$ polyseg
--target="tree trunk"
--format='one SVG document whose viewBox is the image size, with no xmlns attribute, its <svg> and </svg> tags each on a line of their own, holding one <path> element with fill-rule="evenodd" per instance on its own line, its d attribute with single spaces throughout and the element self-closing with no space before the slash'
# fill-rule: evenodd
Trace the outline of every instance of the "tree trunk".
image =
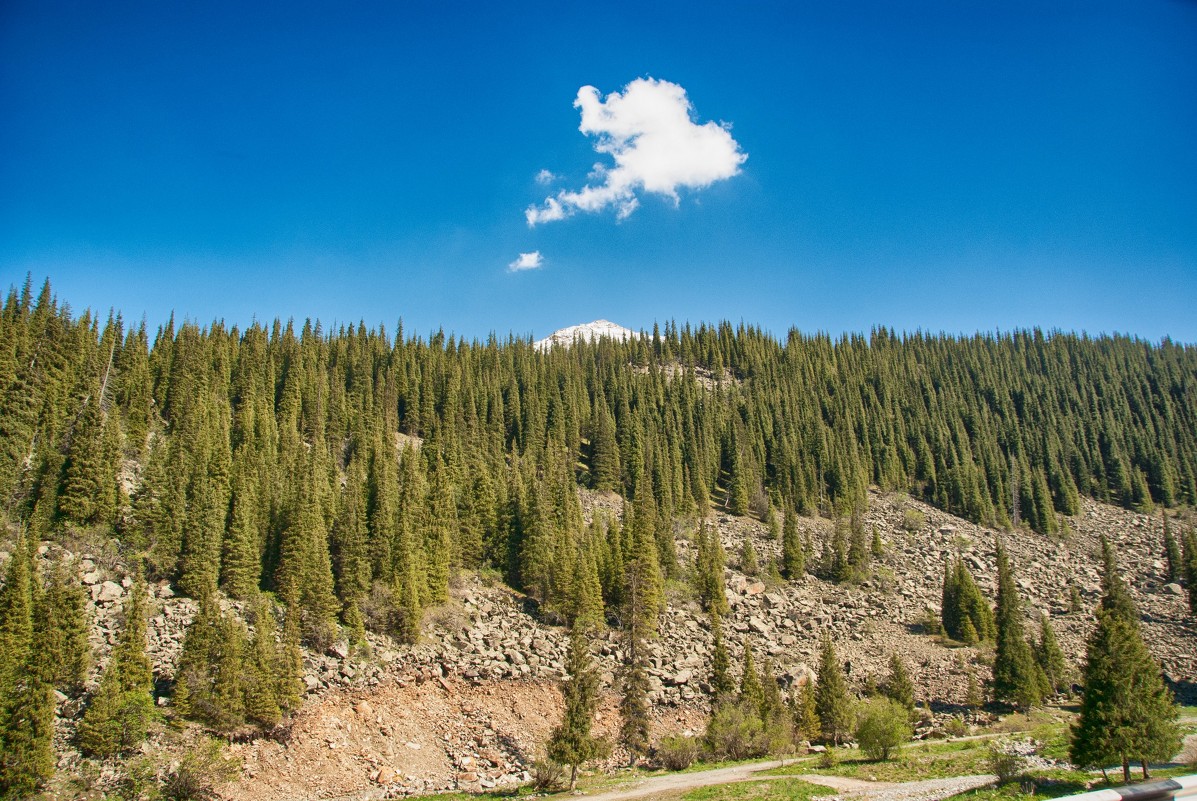
<svg viewBox="0 0 1197 801">
<path fill-rule="evenodd" d="M 578 766 L 575 762 L 575 764 L 571 765 L 570 786 L 570 792 L 573 792 L 576 788 L 576 782 Z"/>
<path fill-rule="evenodd" d="M 1149 773 L 1149 769 L 1147 761 L 1141 758 L 1141 764 L 1143 779 L 1146 780 L 1150 779 Z"/>
<path fill-rule="evenodd" d="M 1130 783 L 1131 777 L 1129 763 L 1129 759 L 1127 755 L 1123 753 L 1122 758 L 1122 764 L 1124 783 Z"/>
</svg>

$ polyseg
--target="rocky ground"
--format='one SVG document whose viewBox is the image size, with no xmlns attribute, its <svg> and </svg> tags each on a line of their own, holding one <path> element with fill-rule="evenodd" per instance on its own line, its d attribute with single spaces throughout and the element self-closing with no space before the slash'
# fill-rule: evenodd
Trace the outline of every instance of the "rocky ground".
<svg viewBox="0 0 1197 801">
<path fill-rule="evenodd" d="M 470 574 L 456 579 L 449 604 L 428 614 L 421 643 L 410 647 L 372 636 L 368 648 L 352 651 L 343 644 L 305 658 L 308 700 L 281 738 L 234 744 L 245 765 L 242 780 L 226 789 L 228 797 L 270 801 L 304 798 L 381 797 L 454 788 L 479 789 L 524 781 L 560 712 L 559 684 L 566 647 L 565 630 L 536 620 L 522 596 L 501 585 Z M 864 527 L 877 526 L 883 547 L 870 579 L 857 585 L 834 585 L 812 578 L 795 585 L 742 574 L 736 562 L 745 538 L 751 538 L 762 564 L 779 551 L 766 526 L 755 520 L 718 514 L 713 518 L 730 558 L 725 580 L 731 611 L 724 620 L 733 661 L 738 664 L 746 644 L 772 662 L 783 686 L 804 681 L 816 665 L 820 633 L 830 631 L 854 683 L 883 676 L 891 653 L 899 653 L 910 668 L 919 696 L 943 716 L 962 710 L 970 670 L 985 679 L 989 654 L 984 648 L 948 647 L 920 630 L 928 609 L 938 611 L 944 559 L 960 551 L 987 595 L 995 591 L 994 531 L 952 517 L 903 495 L 872 493 Z M 1141 611 L 1145 638 L 1181 699 L 1193 704 L 1197 678 L 1197 625 L 1189 614 L 1182 587 L 1166 582 L 1161 520 L 1086 500 L 1067 537 L 1047 538 L 1026 531 L 1004 536 L 1027 610 L 1029 629 L 1046 610 L 1070 662 L 1079 667 L 1099 590 L 1098 536 L 1104 532 L 1118 548 L 1121 571 Z M 650 646 L 655 731 L 700 731 L 706 712 L 711 640 L 709 625 L 683 581 L 671 583 L 659 639 Z M 89 593 L 99 667 L 114 640 L 132 582 L 111 553 L 75 551 L 74 560 Z M 161 690 L 167 690 L 195 604 L 161 584 L 151 587 L 150 650 Z M 612 733 L 616 728 L 614 677 L 620 654 L 619 638 L 611 631 L 595 643 L 606 694 L 598 728 Z M 79 758 L 67 744 L 78 702 L 62 699 L 59 723 L 60 771 L 78 770 Z M 582 501 L 586 515 L 617 511 L 618 497 L 585 492 Z M 819 541 L 831 531 L 831 521 L 802 517 L 799 527 Z M 1069 582 L 1077 585 L 1086 610 L 1069 612 Z M 683 564 L 691 553 L 687 530 L 679 526 L 677 546 Z M 61 546 L 45 543 L 40 550 L 44 557 L 57 556 Z M 933 735 L 938 721 L 932 718 L 919 735 Z"/>
</svg>

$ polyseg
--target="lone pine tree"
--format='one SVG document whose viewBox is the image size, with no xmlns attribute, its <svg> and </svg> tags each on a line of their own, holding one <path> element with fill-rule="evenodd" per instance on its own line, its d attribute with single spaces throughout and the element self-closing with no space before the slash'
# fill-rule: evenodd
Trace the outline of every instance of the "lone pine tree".
<svg viewBox="0 0 1197 801">
<path fill-rule="evenodd" d="M 578 766 L 601 756 L 606 752 L 606 742 L 592 735 L 591 730 L 599 698 L 599 679 L 589 651 L 588 639 L 583 629 L 575 627 L 571 632 L 566 668 L 567 677 L 562 687 L 565 710 L 562 723 L 552 731 L 546 750 L 550 759 L 570 768 L 570 792 L 576 788 Z"/>
<path fill-rule="evenodd" d="M 1121 762 L 1125 782 L 1130 782 L 1130 760 L 1140 761 L 1144 778 L 1148 777 L 1148 763 L 1167 761 L 1180 747 L 1181 737 L 1177 722 L 1178 710 L 1163 680 L 1160 666 L 1147 650 L 1139 627 L 1138 612 L 1117 571 L 1117 564 L 1110 544 L 1103 536 L 1103 599 L 1097 610 L 1097 625 L 1087 641 L 1080 715 L 1071 732 L 1070 758 L 1076 765 L 1101 767 L 1112 762 Z"/>
</svg>

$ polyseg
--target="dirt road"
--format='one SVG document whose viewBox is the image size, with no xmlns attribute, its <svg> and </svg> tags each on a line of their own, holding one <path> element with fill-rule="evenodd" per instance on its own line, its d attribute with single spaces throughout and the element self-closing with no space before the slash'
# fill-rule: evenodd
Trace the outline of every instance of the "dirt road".
<svg viewBox="0 0 1197 801">
<path fill-rule="evenodd" d="M 770 780 L 784 778 L 797 778 L 834 789 L 839 796 L 872 801 L 936 801 L 993 782 L 996 777 L 988 775 L 966 776 L 901 783 L 873 782 L 850 778 L 817 774 L 784 777 L 759 775 L 781 766 L 782 762 L 770 761 L 690 773 L 679 773 L 647 778 L 632 784 L 590 795 L 579 796 L 590 801 L 627 801 L 676 795 L 682 792 L 708 786 L 755 780 Z"/>
</svg>

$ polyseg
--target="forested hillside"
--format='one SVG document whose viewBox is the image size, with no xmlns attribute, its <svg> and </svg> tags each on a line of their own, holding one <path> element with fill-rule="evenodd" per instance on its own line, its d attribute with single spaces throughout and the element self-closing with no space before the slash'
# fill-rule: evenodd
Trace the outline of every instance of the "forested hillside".
<svg viewBox="0 0 1197 801">
<path fill-rule="evenodd" d="M 867 487 L 905 490 L 949 512 L 990 525 L 1022 524 L 1050 534 L 1084 495 L 1138 509 L 1197 501 L 1197 347 L 1172 343 L 1030 331 L 963 338 L 887 331 L 838 339 L 792 331 L 783 342 L 752 327 L 667 325 L 644 338 L 537 350 L 524 338 L 472 341 L 353 326 L 326 331 L 318 323 L 234 326 L 172 322 L 155 332 L 72 310 L 45 285 L 36 297 L 29 284 L 8 294 L 0 321 L 0 494 L 10 523 L 23 523 L 37 540 L 74 527 L 112 533 L 130 559 L 143 558 L 150 577 L 171 578 L 182 592 L 200 598 L 216 587 L 246 600 L 263 588 L 302 613 L 304 636 L 312 643 L 329 642 L 338 625 L 412 635 L 422 607 L 442 601 L 453 569 L 490 566 L 567 621 L 597 604 L 587 586 L 618 610 L 625 567 L 637 542 L 654 542 L 663 573 L 676 570 L 671 521 L 716 505 L 737 514 L 783 511 L 848 517 L 864 503 Z M 578 484 L 625 495 L 632 511 L 623 519 L 585 528 L 575 489 Z"/>
</svg>

